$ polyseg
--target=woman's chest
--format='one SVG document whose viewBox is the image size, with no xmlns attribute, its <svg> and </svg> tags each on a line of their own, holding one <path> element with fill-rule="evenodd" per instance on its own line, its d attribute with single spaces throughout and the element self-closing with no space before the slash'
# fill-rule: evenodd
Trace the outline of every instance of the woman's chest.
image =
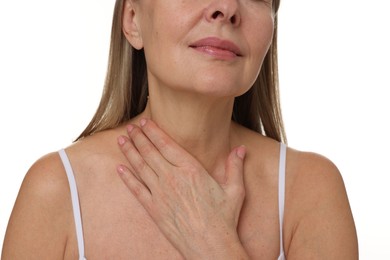
<svg viewBox="0 0 390 260">
<path fill-rule="evenodd" d="M 82 207 L 86 258 L 91 259 L 184 259 L 182 255 L 172 246 L 143 208 L 129 192 L 119 189 L 110 191 L 90 192 L 95 196 L 88 198 L 84 197 L 84 202 Z M 257 187 L 257 189 L 248 185 L 247 195 L 241 212 L 239 224 L 237 229 L 241 241 L 248 254 L 254 259 L 276 259 L 279 252 L 279 229 L 277 195 L 270 189 L 266 187 Z"/>
</svg>

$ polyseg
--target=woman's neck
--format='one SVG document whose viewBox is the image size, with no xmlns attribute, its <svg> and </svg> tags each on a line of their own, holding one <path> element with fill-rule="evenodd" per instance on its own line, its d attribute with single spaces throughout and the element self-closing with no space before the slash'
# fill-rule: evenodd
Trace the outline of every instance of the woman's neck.
<svg viewBox="0 0 390 260">
<path fill-rule="evenodd" d="M 232 126 L 231 117 L 234 99 L 214 99 L 202 97 L 195 97 L 192 94 L 176 92 L 174 96 L 161 94 L 156 95 L 150 94 L 146 109 L 140 116 L 149 118 L 156 122 L 164 131 L 180 145 L 201 162 L 208 172 L 218 179 L 222 173 L 226 158 L 232 148 L 231 140 L 232 136 Z"/>
</svg>

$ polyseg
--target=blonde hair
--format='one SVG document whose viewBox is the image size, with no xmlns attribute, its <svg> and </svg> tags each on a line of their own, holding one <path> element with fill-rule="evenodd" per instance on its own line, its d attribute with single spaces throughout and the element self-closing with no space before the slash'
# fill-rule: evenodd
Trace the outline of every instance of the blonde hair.
<svg viewBox="0 0 390 260">
<path fill-rule="evenodd" d="M 126 122 L 142 112 L 146 107 L 148 92 L 147 70 L 145 58 L 143 50 L 136 50 L 129 44 L 122 31 L 122 27 L 124 0 L 117 0 L 115 5 L 112 28 L 108 67 L 104 88 L 101 100 L 96 112 L 90 123 L 77 139 L 78 140 L 82 138 L 104 130 L 114 128 Z M 279 8 L 280 0 L 273 0 L 272 4 L 275 14 L 274 31 L 272 43 L 264 60 L 261 70 L 257 79 L 249 91 L 242 95 L 235 98 L 232 120 L 246 127 L 280 142 L 287 142 L 281 113 L 278 83 L 277 42 L 277 12 Z"/>
</svg>

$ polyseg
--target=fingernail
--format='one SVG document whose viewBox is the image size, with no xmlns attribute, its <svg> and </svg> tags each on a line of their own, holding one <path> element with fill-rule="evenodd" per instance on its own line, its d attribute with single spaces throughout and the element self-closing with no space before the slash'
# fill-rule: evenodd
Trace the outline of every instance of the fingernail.
<svg viewBox="0 0 390 260">
<path fill-rule="evenodd" d="M 237 156 L 241 159 L 244 159 L 246 154 L 246 150 L 245 146 L 241 146 L 237 148 L 236 152 Z"/>
<path fill-rule="evenodd" d="M 134 126 L 130 125 L 128 125 L 127 128 L 128 133 L 131 133 L 134 128 Z"/>
<path fill-rule="evenodd" d="M 123 166 L 121 165 L 120 164 L 117 168 L 118 173 L 123 174 L 125 173 L 125 170 Z"/>
<path fill-rule="evenodd" d="M 141 119 L 140 122 L 141 127 L 145 126 L 147 122 L 147 120 L 145 119 Z"/>
<path fill-rule="evenodd" d="M 124 137 L 123 136 L 119 136 L 121 137 L 118 137 L 118 141 L 119 145 L 123 145 L 126 141 Z"/>
</svg>

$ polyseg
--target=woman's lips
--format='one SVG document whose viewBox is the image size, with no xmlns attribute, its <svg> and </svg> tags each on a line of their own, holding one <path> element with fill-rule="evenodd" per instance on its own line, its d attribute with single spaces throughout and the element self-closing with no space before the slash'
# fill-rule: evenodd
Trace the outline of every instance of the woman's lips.
<svg viewBox="0 0 390 260">
<path fill-rule="evenodd" d="M 195 43 L 191 44 L 190 47 L 198 51 L 215 57 L 220 59 L 229 60 L 242 56 L 241 52 L 238 46 L 236 45 L 232 42 L 227 40 L 223 40 L 216 37 L 208 37 L 195 42 Z"/>
</svg>

